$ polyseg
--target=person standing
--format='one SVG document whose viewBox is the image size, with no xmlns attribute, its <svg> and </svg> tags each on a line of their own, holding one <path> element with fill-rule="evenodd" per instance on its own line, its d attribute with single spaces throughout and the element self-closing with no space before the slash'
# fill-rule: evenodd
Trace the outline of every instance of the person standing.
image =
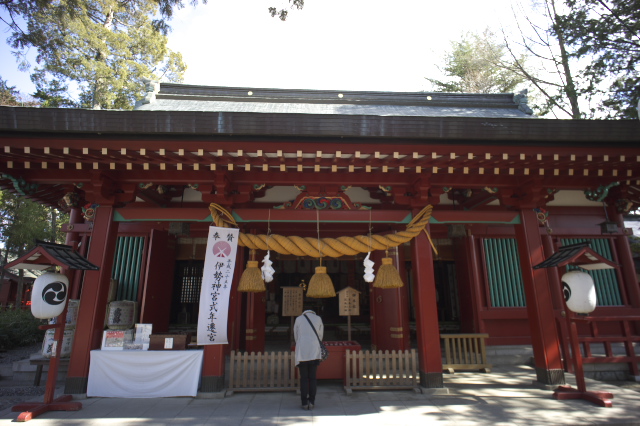
<svg viewBox="0 0 640 426">
<path fill-rule="evenodd" d="M 306 410 L 314 409 L 317 386 L 316 372 L 321 359 L 321 350 L 319 340 L 322 340 L 324 327 L 322 320 L 313 310 L 307 309 L 301 315 L 297 317 L 294 326 L 294 336 L 296 345 L 295 356 L 296 365 L 299 370 L 302 408 Z"/>
</svg>

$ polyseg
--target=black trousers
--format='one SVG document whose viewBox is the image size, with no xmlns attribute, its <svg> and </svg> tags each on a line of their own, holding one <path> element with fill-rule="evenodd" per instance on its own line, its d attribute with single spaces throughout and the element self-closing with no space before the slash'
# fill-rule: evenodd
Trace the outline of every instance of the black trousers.
<svg viewBox="0 0 640 426">
<path fill-rule="evenodd" d="M 313 360 L 311 361 L 303 361 L 298 364 L 298 366 L 300 377 L 300 383 L 301 399 L 302 405 L 307 405 L 308 403 L 315 404 L 315 400 L 317 389 L 317 383 L 316 374 L 319 362 L 318 360 Z"/>
</svg>

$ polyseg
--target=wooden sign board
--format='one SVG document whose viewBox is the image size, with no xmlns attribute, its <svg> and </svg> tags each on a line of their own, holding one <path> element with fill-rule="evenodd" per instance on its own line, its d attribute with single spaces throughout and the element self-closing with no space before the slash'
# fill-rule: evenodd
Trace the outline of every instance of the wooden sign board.
<svg viewBox="0 0 640 426">
<path fill-rule="evenodd" d="M 359 305 L 360 297 L 359 299 L 360 292 L 351 287 L 347 287 L 338 292 L 339 300 L 339 316 L 356 316 L 360 315 L 359 309 Z"/>
<path fill-rule="evenodd" d="M 283 287 L 282 316 L 298 316 L 302 314 L 303 310 L 303 301 L 304 297 L 303 288 L 299 287 Z"/>
</svg>

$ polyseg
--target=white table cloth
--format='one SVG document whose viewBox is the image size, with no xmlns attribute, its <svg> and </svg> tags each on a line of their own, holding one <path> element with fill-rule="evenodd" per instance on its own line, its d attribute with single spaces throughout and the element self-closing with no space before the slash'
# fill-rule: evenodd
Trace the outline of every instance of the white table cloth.
<svg viewBox="0 0 640 426">
<path fill-rule="evenodd" d="M 196 396 L 202 369 L 203 350 L 167 351 L 107 351 L 93 350 L 91 354 L 87 393 L 88 397 L 152 398 L 159 397 Z"/>
</svg>

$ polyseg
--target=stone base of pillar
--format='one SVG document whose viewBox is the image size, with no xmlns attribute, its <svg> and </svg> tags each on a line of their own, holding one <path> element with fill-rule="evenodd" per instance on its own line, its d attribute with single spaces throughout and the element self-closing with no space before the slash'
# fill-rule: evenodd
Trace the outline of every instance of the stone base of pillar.
<svg viewBox="0 0 640 426">
<path fill-rule="evenodd" d="M 203 376 L 201 379 L 201 384 L 199 392 L 206 393 L 210 393 L 221 392 L 224 388 L 224 376 Z"/>
<path fill-rule="evenodd" d="M 560 369 L 547 369 L 536 367 L 536 374 L 537 382 L 543 385 L 562 385 L 566 383 L 565 381 L 564 370 Z"/>
<path fill-rule="evenodd" d="M 88 377 L 67 377 L 65 383 L 64 394 L 75 394 L 73 395 L 82 394 L 86 394 L 88 385 Z"/>
<path fill-rule="evenodd" d="M 443 373 L 433 372 L 429 373 L 420 371 L 420 386 L 423 388 L 444 388 Z"/>
</svg>

